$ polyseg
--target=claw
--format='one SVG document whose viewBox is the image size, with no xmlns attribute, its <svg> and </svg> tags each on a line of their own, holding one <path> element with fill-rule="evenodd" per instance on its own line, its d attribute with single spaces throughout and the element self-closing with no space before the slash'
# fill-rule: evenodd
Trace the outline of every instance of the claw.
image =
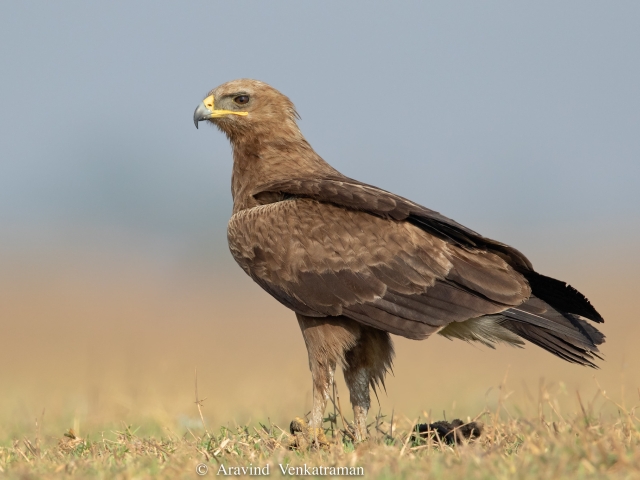
<svg viewBox="0 0 640 480">
<path fill-rule="evenodd" d="M 330 445 L 327 439 L 323 428 L 314 428 L 309 426 L 305 420 L 297 416 L 290 424 L 290 431 L 294 438 L 290 444 L 290 448 L 294 449 L 303 450 L 307 449 L 314 444 L 322 448 L 326 448 Z"/>
</svg>

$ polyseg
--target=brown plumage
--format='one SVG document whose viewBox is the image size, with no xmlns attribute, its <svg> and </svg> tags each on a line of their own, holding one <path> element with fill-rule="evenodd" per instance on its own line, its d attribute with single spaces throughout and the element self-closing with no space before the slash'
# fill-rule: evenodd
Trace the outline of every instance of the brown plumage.
<svg viewBox="0 0 640 480">
<path fill-rule="evenodd" d="M 585 297 L 566 283 L 536 273 L 527 258 L 514 248 L 484 237 L 440 214 L 401 197 L 346 177 L 338 172 L 315 153 L 298 128 L 296 111 L 291 101 L 275 89 L 259 81 L 244 79 L 229 82 L 214 89 L 194 113 L 194 121 L 210 120 L 229 137 L 233 150 L 232 194 L 235 207 L 228 228 L 229 249 L 242 269 L 272 296 L 296 313 L 307 346 L 314 387 L 314 404 L 310 424 L 319 429 L 336 367 L 342 366 L 349 387 L 358 437 L 366 438 L 366 415 L 370 404 L 369 387 L 382 382 L 394 355 L 389 333 L 413 339 L 425 339 L 434 333 L 493 346 L 498 341 L 520 346 L 523 338 L 570 362 L 592 366 L 604 336 L 586 320 L 604 321 Z"/>
</svg>

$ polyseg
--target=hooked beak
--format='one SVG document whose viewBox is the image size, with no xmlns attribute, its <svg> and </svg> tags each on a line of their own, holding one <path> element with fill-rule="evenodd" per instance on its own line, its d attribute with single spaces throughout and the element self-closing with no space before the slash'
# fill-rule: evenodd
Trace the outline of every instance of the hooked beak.
<svg viewBox="0 0 640 480">
<path fill-rule="evenodd" d="M 193 117 L 196 128 L 198 128 L 198 122 L 208 119 L 212 113 L 205 105 L 202 101 L 198 106 L 194 112 L 194 117 Z"/>
<path fill-rule="evenodd" d="M 213 118 L 218 118 L 230 115 L 235 115 L 244 116 L 248 115 L 248 112 L 224 110 L 216 110 L 214 107 L 214 98 L 211 94 L 200 103 L 194 112 L 194 123 L 197 129 L 198 127 L 198 122 L 205 120 L 209 120 Z"/>
</svg>

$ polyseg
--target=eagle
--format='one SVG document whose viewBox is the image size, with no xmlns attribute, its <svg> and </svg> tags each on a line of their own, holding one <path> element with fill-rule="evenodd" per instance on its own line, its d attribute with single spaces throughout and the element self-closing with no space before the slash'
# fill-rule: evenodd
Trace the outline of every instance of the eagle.
<svg viewBox="0 0 640 480">
<path fill-rule="evenodd" d="M 487 238 L 447 217 L 400 196 L 343 175 L 321 158 L 307 141 L 296 124 L 299 117 L 290 99 L 268 84 L 250 78 L 230 81 L 210 91 L 194 112 L 194 123 L 210 121 L 230 139 L 233 155 L 232 181 L 233 210 L 228 226 L 228 244 L 235 261 L 258 285 L 295 313 L 306 345 L 313 386 L 313 404 L 308 427 L 321 433 L 323 416 L 338 365 L 342 368 L 354 414 L 353 428 L 356 441 L 366 440 L 370 390 L 382 385 L 395 353 L 390 334 L 422 341 L 433 334 L 493 346 L 499 342 L 522 347 L 524 339 L 569 362 L 593 367 L 605 336 L 589 322 L 605 321 L 586 297 L 566 283 L 534 271 L 531 262 L 519 251 L 503 243 Z"/>
</svg>

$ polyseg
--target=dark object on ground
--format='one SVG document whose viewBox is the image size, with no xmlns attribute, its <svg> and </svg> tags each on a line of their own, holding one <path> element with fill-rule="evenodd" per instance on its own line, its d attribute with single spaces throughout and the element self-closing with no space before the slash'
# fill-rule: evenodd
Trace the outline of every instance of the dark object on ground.
<svg viewBox="0 0 640 480">
<path fill-rule="evenodd" d="M 481 436 L 484 426 L 482 422 L 475 422 L 465 423 L 458 419 L 454 419 L 452 422 L 440 421 L 429 424 L 418 424 L 415 429 L 420 438 L 427 438 L 430 436 L 437 441 L 438 439 L 450 445 L 456 444 L 460 444 L 465 440 L 473 440 L 477 439 Z"/>
</svg>

